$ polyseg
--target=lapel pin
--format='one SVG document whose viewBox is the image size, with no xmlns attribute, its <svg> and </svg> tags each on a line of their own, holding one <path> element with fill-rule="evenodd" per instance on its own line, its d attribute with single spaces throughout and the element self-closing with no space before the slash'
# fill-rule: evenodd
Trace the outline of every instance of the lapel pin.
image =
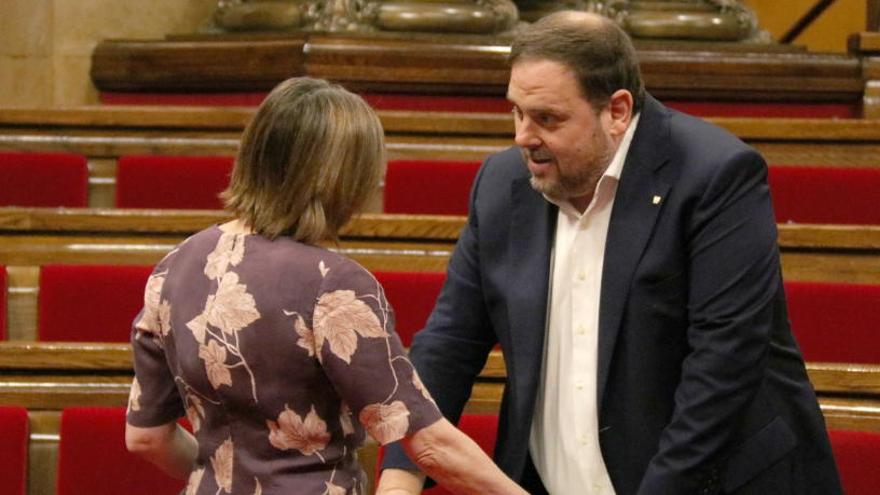
<svg viewBox="0 0 880 495">
<path fill-rule="evenodd" d="M 652 202 L 654 205 L 658 205 L 661 201 L 661 196 L 655 195 L 654 195 L 652 199 Z"/>
</svg>

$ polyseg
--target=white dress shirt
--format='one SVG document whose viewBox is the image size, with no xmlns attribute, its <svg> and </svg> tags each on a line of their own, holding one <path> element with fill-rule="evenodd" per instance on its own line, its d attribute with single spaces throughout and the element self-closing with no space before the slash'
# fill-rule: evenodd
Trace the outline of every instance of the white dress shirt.
<svg viewBox="0 0 880 495">
<path fill-rule="evenodd" d="M 597 401 L 597 364 L 599 305 L 604 254 L 609 221 L 619 179 L 639 117 L 635 115 L 613 158 L 597 185 L 591 202 L 582 215 L 568 201 L 551 201 L 559 207 L 551 265 L 547 323 L 542 370 L 530 436 L 530 452 L 537 471 L 550 494 L 557 495 L 577 494 L 600 495 L 615 495 L 600 449 Z"/>
</svg>

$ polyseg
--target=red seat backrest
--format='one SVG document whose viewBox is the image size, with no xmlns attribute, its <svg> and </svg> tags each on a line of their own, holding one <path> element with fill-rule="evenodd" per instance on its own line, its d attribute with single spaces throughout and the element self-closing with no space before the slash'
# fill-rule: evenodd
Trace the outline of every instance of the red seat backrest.
<svg viewBox="0 0 880 495">
<path fill-rule="evenodd" d="M 88 170 L 86 157 L 77 154 L 53 153 L 1 152 L 0 157 L 0 206 L 47 207 L 86 207 L 88 203 Z"/>
<path fill-rule="evenodd" d="M 393 160 L 388 163 L 384 189 L 384 212 L 391 213 L 467 215 L 469 192 L 481 162 L 473 161 L 404 160 Z"/>
<path fill-rule="evenodd" d="M 61 414 L 60 439 L 58 450 L 57 495 L 108 494 L 120 494 L 133 493 L 167 495 L 178 494 L 185 485 L 185 481 L 173 479 L 148 462 L 127 451 L 124 438 L 125 424 L 125 408 L 80 407 L 64 409 Z"/>
<path fill-rule="evenodd" d="M 477 443 L 488 456 L 493 456 L 497 434 L 498 424 L 498 416 L 495 414 L 476 414 L 466 413 L 461 416 L 457 427 L 464 432 Z M 423 494 L 438 495 L 453 495 L 449 491 L 439 485 L 422 491 Z M 384 455 L 384 447 L 381 447 L 377 456 L 377 463 L 376 467 L 377 473 L 376 479 L 378 480 Z"/>
<path fill-rule="evenodd" d="M 0 340 L 6 340 L 8 335 L 7 322 L 7 303 L 8 281 L 7 272 L 5 266 L 0 265 Z"/>
<path fill-rule="evenodd" d="M 880 224 L 880 168 L 826 167 L 804 166 L 770 166 L 768 179 L 777 222 L 813 223 L 824 224 Z"/>
<path fill-rule="evenodd" d="M 384 288 L 387 299 L 394 310 L 396 323 L 395 328 L 404 346 L 409 348 L 414 334 L 422 329 L 434 306 L 445 279 L 445 272 L 401 272 L 379 271 L 374 273 L 377 279 Z"/>
<path fill-rule="evenodd" d="M 0 493 L 11 495 L 25 495 L 26 491 L 28 442 L 29 432 L 27 411 L 24 407 L 10 406 L 0 407 L 0 460 Z"/>
<path fill-rule="evenodd" d="M 880 433 L 868 431 L 829 430 L 831 443 L 845 493 L 849 495 L 873 495 L 878 493 L 878 468 L 880 468 Z"/>
<path fill-rule="evenodd" d="M 786 294 L 792 330 L 807 361 L 860 363 L 880 364 L 880 285 L 786 281 Z"/>
<path fill-rule="evenodd" d="M 235 157 L 217 156 L 156 156 L 122 156 L 118 161 L 116 184 L 116 206 L 122 208 L 210 209 L 222 209 L 223 205 L 218 196 L 228 185 Z"/>
<path fill-rule="evenodd" d="M 99 342 L 128 342 L 133 320 L 143 306 L 145 284 L 153 268 L 149 266 L 106 265 L 59 265 L 42 265 L 40 272 L 38 306 L 38 340 L 46 341 Z"/>
</svg>

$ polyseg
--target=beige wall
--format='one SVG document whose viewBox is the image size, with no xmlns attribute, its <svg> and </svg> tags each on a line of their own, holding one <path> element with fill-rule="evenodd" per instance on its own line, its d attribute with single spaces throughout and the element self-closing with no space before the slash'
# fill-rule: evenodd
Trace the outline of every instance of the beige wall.
<svg viewBox="0 0 880 495">
<path fill-rule="evenodd" d="M 172 33 L 192 33 L 209 16 L 217 0 L 0 0 L 0 106 L 70 106 L 97 103 L 97 94 L 88 77 L 92 49 L 99 40 L 111 38 L 160 38 Z M 813 51 L 845 51 L 846 35 L 864 30 L 866 14 L 866 0 L 838 0 L 835 4 L 812 26 L 795 41 Z M 783 35 L 817 0 L 743 0 L 758 13 L 761 25 L 777 38 Z"/>
<path fill-rule="evenodd" d="M 217 0 L 1 0 L 0 5 L 0 106 L 68 106 L 97 103 L 97 94 L 89 79 L 90 55 L 97 41 L 110 38 L 160 38 L 173 33 L 192 33 L 210 14 Z"/>
<path fill-rule="evenodd" d="M 866 26 L 867 0 L 838 0 L 795 40 L 794 44 L 805 46 L 812 52 L 846 52 L 846 37 L 852 33 L 864 31 Z M 743 3 L 755 11 L 762 27 L 772 35 L 774 39 L 779 39 L 819 0 L 743 0 Z"/>
</svg>

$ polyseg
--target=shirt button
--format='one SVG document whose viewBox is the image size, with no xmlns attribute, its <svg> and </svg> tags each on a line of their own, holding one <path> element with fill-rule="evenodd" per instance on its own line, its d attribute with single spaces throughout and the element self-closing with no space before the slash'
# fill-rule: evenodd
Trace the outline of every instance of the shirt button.
<svg viewBox="0 0 880 495">
<path fill-rule="evenodd" d="M 577 276 L 579 280 L 583 281 L 584 280 L 586 279 L 586 274 L 584 271 L 580 271 Z"/>
<path fill-rule="evenodd" d="M 583 335 L 586 333 L 586 329 L 585 325 L 579 325 L 576 331 L 578 335 Z"/>
<path fill-rule="evenodd" d="M 586 446 L 588 443 L 587 437 L 583 436 L 581 437 L 580 437 L 579 441 L 582 446 Z"/>
<path fill-rule="evenodd" d="M 583 382 L 577 382 L 575 385 L 576 389 L 579 390 L 583 390 L 584 386 Z"/>
</svg>

